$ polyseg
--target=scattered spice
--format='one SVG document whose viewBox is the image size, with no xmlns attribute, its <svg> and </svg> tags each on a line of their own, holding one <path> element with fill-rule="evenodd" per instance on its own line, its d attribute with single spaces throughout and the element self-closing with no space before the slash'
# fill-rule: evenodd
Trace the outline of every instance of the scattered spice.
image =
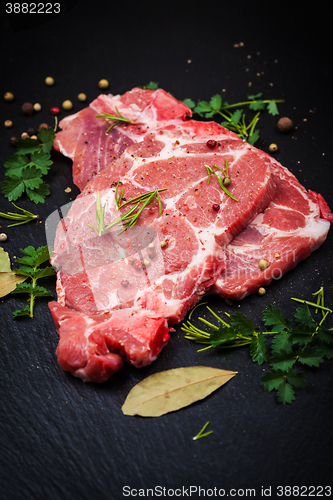
<svg viewBox="0 0 333 500">
<path fill-rule="evenodd" d="M 212 204 L 214 205 L 212 207 L 215 212 L 218 212 L 220 209 L 220 205 L 216 204 Z"/>
<path fill-rule="evenodd" d="M 9 102 L 14 100 L 14 94 L 10 92 L 6 92 L 4 95 L 5 102 L 6 101 L 8 101 Z"/>
<path fill-rule="evenodd" d="M 258 290 L 258 294 L 261 296 L 265 295 L 266 293 L 266 289 L 264 287 L 260 287 Z"/>
<path fill-rule="evenodd" d="M 207 147 L 211 149 L 215 148 L 217 144 L 218 143 L 214 140 L 208 140 L 206 143 Z"/>
<path fill-rule="evenodd" d="M 263 270 L 267 268 L 269 264 L 268 263 L 266 260 L 262 259 L 263 260 L 260 260 L 258 264 L 259 268 Z"/>
<path fill-rule="evenodd" d="M 4 125 L 6 128 L 11 128 L 13 126 L 13 122 L 10 120 L 5 120 Z"/>
<path fill-rule="evenodd" d="M 165 241 L 161 241 L 160 244 L 160 246 L 162 249 L 167 247 L 167 242 Z"/>
<path fill-rule="evenodd" d="M 58 115 L 60 113 L 60 109 L 59 108 L 55 106 L 56 107 L 52 107 L 50 110 L 50 113 L 53 115 Z"/>
<path fill-rule="evenodd" d="M 68 110 L 72 109 L 73 105 L 71 101 L 69 100 L 65 100 L 62 104 L 63 109 Z"/>
<path fill-rule="evenodd" d="M 272 152 L 276 152 L 278 150 L 278 146 L 274 143 L 273 143 L 269 145 L 269 151 Z"/>
<path fill-rule="evenodd" d="M 98 84 L 98 86 L 102 89 L 107 89 L 109 86 L 109 82 L 105 79 L 101 79 Z"/>
<path fill-rule="evenodd" d="M 51 86 L 53 86 L 55 82 L 53 77 L 50 77 L 50 76 L 46 78 L 45 81 L 46 85 Z"/>
<path fill-rule="evenodd" d="M 281 117 L 283 118 L 280 118 L 277 124 L 278 129 L 282 132 L 286 133 L 291 131 L 292 130 L 294 126 L 292 121 L 290 118 L 286 117 Z"/>
<path fill-rule="evenodd" d="M 133 265 L 133 267 L 137 270 L 141 270 L 142 268 L 142 263 L 138 260 L 136 260 Z"/>
<path fill-rule="evenodd" d="M 28 133 L 27 132 L 23 132 L 21 135 L 22 140 L 23 139 L 26 139 L 30 137 Z"/>
<path fill-rule="evenodd" d="M 3 242 L 7 240 L 7 235 L 4 233 L 0 233 L 0 241 Z"/>
<path fill-rule="evenodd" d="M 33 104 L 29 102 L 27 102 L 22 105 L 21 109 L 24 115 L 31 116 L 33 114 L 34 110 Z"/>
<path fill-rule="evenodd" d="M 86 101 L 87 98 L 86 94 L 82 93 L 81 92 L 78 96 L 78 100 L 82 102 Z"/>
<path fill-rule="evenodd" d="M 34 111 L 38 112 L 41 111 L 42 108 L 40 103 L 36 103 L 33 105 Z"/>
<path fill-rule="evenodd" d="M 122 279 L 121 284 L 124 288 L 127 288 L 129 284 L 129 281 L 127 280 L 123 280 Z"/>
</svg>

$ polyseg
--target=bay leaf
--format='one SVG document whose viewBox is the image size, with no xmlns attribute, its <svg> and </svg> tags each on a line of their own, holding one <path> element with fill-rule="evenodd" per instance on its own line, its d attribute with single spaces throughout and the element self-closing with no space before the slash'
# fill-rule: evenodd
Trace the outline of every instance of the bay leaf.
<svg viewBox="0 0 333 500">
<path fill-rule="evenodd" d="M 10 259 L 8 253 L 4 251 L 4 249 L 0 246 L 0 297 L 4 297 L 6 295 L 10 293 L 16 288 L 16 284 L 20 283 L 26 280 L 26 277 L 22 276 L 18 276 L 14 271 L 11 271 Z"/>
<path fill-rule="evenodd" d="M 154 374 L 144 379 L 131 389 L 121 409 L 125 415 L 137 415 L 149 417 L 160 416 L 166 413 L 178 410 L 204 398 L 220 387 L 236 375 L 236 372 L 204 366 L 191 366 L 172 369 Z"/>
<path fill-rule="evenodd" d="M 8 253 L 1 247 L 0 248 L 0 272 L 6 272 L 11 271 L 10 261 Z"/>
<path fill-rule="evenodd" d="M 16 288 L 16 284 L 24 282 L 27 278 L 24 276 L 20 276 L 16 275 L 14 271 L 10 271 L 8 272 L 0 272 L 0 297 L 3 297 L 10 293 Z"/>
</svg>

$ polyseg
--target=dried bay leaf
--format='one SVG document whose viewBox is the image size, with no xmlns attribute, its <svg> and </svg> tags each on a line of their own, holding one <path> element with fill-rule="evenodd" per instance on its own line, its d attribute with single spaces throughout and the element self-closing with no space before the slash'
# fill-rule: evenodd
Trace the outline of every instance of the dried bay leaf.
<svg viewBox="0 0 333 500">
<path fill-rule="evenodd" d="M 182 367 L 156 373 L 146 378 L 131 389 L 121 409 L 125 415 L 158 416 L 180 409 L 204 398 L 220 387 L 236 375 L 237 372 L 203 366 L 194 366 L 190 367 Z"/>
<path fill-rule="evenodd" d="M 26 277 L 22 276 L 18 276 L 14 271 L 11 271 L 10 261 L 8 253 L 4 251 L 5 250 L 0 246 L 0 297 L 3 297 L 12 292 L 16 288 L 16 284 L 20 283 L 26 280 Z"/>
</svg>

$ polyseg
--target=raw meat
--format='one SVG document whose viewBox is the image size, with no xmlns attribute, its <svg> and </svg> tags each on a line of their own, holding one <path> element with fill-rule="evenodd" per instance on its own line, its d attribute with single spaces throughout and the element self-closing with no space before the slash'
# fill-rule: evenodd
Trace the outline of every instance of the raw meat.
<svg viewBox="0 0 333 500">
<path fill-rule="evenodd" d="M 225 266 L 224 247 L 265 208 L 274 195 L 275 189 L 270 157 L 239 139 L 230 138 L 224 133 L 214 136 L 217 143 L 214 148 L 207 147 L 207 139 L 211 137 L 206 124 L 195 122 L 186 126 L 186 133 L 181 127 L 147 134 L 140 143 L 133 144 L 124 151 L 122 155 L 88 183 L 58 227 L 52 263 L 58 271 L 57 291 L 59 303 L 51 302 L 50 306 L 60 337 L 57 353 L 60 365 L 85 380 L 100 381 L 121 366 L 107 355 L 107 350 L 137 365 L 137 358 L 140 366 L 150 363 L 167 341 L 167 325 L 178 323 L 214 283 Z M 165 188 L 160 194 L 162 213 L 156 200 L 143 211 L 138 224 L 130 230 L 118 235 L 120 227 L 116 225 L 100 236 L 87 224 L 98 225 L 95 218 L 97 193 L 101 196 L 101 206 L 105 206 L 105 225 L 115 220 L 129 208 L 117 210 L 115 199 L 115 183 L 122 181 L 123 195 L 127 200 L 142 193 Z M 215 175 L 209 182 L 205 165 L 224 168 L 226 159 L 232 183 L 229 189 L 238 201 L 232 199 L 222 191 Z M 145 318 L 150 320 L 147 338 L 140 335 L 140 342 L 134 342 Z M 101 346 L 102 357 L 90 364 L 90 357 L 96 355 L 95 345 Z M 219 205 L 221 210 L 215 211 L 212 205 Z M 145 264 L 137 268 L 133 261 Z M 216 168 L 217 173 L 223 178 L 223 174 Z"/>
<path fill-rule="evenodd" d="M 55 135 L 54 148 L 73 160 L 73 180 L 80 190 L 102 170 L 122 154 L 127 147 L 134 143 L 141 142 L 147 132 L 161 129 L 182 129 L 184 133 L 193 134 L 204 133 L 204 135 L 213 135 L 217 134 L 237 138 L 235 134 L 222 127 L 214 122 L 203 123 L 185 119 L 191 116 L 192 112 L 184 103 L 178 101 L 162 89 L 154 91 L 146 89 L 135 88 L 123 95 L 101 95 L 86 108 L 75 114 L 69 116 L 60 121 L 59 126 L 62 130 Z M 134 124 L 124 124 L 115 127 L 105 134 L 111 123 L 95 116 L 104 113 L 117 115 L 117 110 L 126 118 L 136 123 Z"/>
<path fill-rule="evenodd" d="M 281 166 L 278 162 L 274 162 L 272 166 L 277 186 L 275 197 L 264 211 L 255 218 L 253 222 L 228 245 L 226 251 L 226 267 L 222 272 L 210 291 L 225 298 L 239 300 L 250 294 L 257 292 L 259 287 L 268 285 L 273 279 L 279 279 L 288 271 L 294 268 L 299 262 L 307 257 L 325 241 L 330 225 L 333 221 L 333 217 L 323 197 L 311 191 L 307 192 L 290 171 Z M 259 269 L 258 262 L 265 259 L 269 265 L 265 270 Z"/>
</svg>

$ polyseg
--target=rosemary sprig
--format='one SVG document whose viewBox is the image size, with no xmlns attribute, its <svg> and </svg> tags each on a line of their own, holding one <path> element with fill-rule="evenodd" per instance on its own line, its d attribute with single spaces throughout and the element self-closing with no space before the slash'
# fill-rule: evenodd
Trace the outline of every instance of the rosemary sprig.
<svg viewBox="0 0 333 500">
<path fill-rule="evenodd" d="M 28 211 L 12 203 L 13 206 L 18 209 L 22 211 L 22 214 L 19 213 L 9 212 L 6 213 L 0 212 L 0 217 L 6 218 L 12 220 L 18 220 L 21 222 L 17 222 L 13 224 L 8 225 L 7 227 L 11 227 L 23 224 L 31 221 L 34 220 L 40 216 L 36 215 L 35 215 Z"/>
<path fill-rule="evenodd" d="M 224 175 L 224 180 L 227 179 L 229 180 L 229 186 L 231 182 L 228 171 L 228 164 L 226 159 L 225 158 L 226 171 L 225 171 L 214 164 L 212 167 L 205 165 L 208 175 L 208 185 L 210 182 L 211 178 L 211 174 L 215 175 L 221 188 L 229 197 L 238 202 L 239 200 L 233 196 L 224 184 L 223 179 L 220 178 L 212 168 L 213 167 L 214 167 L 221 171 Z"/>
<path fill-rule="evenodd" d="M 209 425 L 209 420 L 198 433 L 197 435 L 193 437 L 193 440 L 197 440 L 201 438 L 205 437 L 213 433 L 213 431 L 204 432 L 208 425 Z"/>
<path fill-rule="evenodd" d="M 103 112 L 101 115 L 96 115 L 97 118 L 104 118 L 106 122 L 113 121 L 114 123 L 107 129 L 105 133 L 107 134 L 112 128 L 119 124 L 125 123 L 129 124 L 133 124 L 136 123 L 131 120 L 124 117 L 119 111 L 117 107 L 115 107 L 117 114 L 118 115 L 112 115 L 108 113 Z"/>
<path fill-rule="evenodd" d="M 121 202 L 123 195 L 123 187 L 118 198 L 118 189 L 119 183 L 117 183 L 115 194 L 115 199 L 118 210 L 129 204 L 135 205 L 131 208 L 123 215 L 111 223 L 105 226 L 105 213 L 106 205 L 101 206 L 100 194 L 99 191 L 97 192 L 95 217 L 97 222 L 97 228 L 90 223 L 87 225 L 94 229 L 99 236 L 105 231 L 115 225 L 122 223 L 124 228 L 118 232 L 118 235 L 130 227 L 134 226 L 137 222 L 143 210 L 157 199 L 159 206 L 159 216 L 162 212 L 162 206 L 159 194 L 161 192 L 167 190 L 167 188 L 159 189 L 141 194 L 122 203 Z"/>
</svg>

